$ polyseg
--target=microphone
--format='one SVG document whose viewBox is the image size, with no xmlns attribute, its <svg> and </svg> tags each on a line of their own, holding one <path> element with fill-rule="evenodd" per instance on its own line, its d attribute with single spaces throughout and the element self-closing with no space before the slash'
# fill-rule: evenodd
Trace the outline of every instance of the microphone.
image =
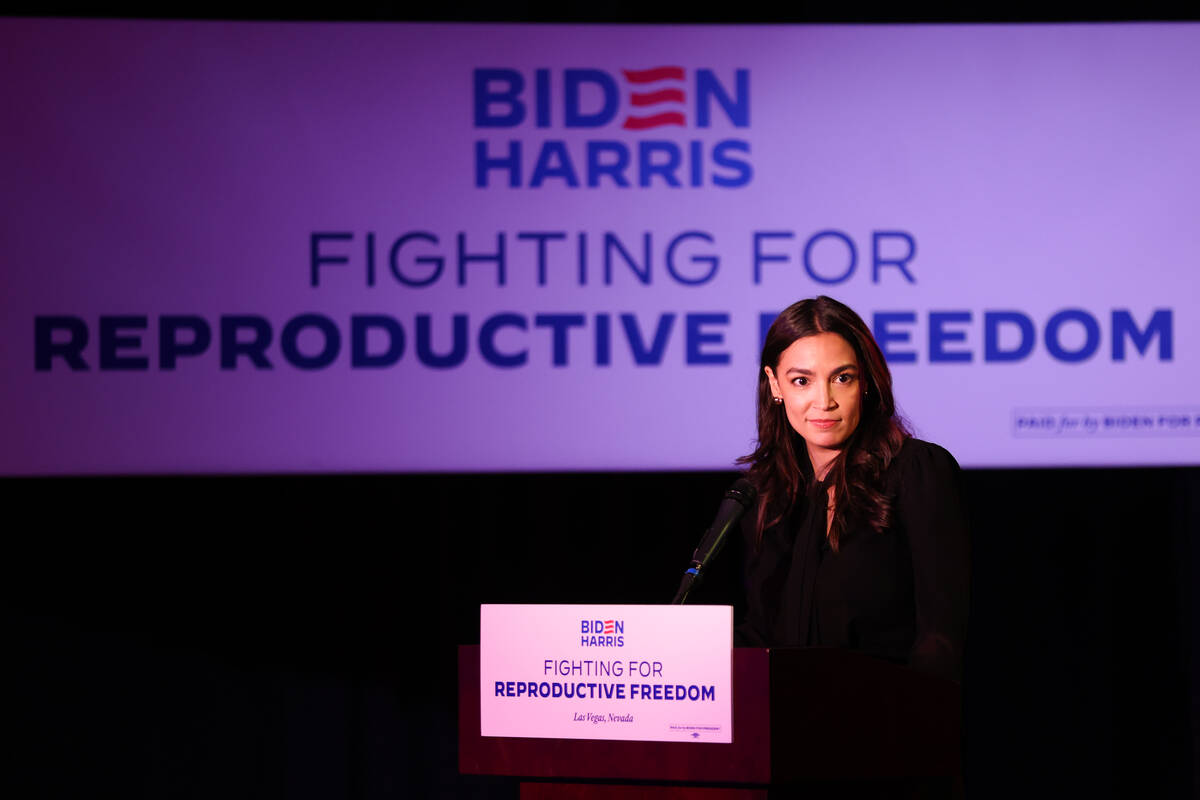
<svg viewBox="0 0 1200 800">
<path fill-rule="evenodd" d="M 691 589 L 702 581 L 705 567 L 716 557 L 724 545 L 729 532 L 735 528 L 743 514 L 754 505 L 757 493 L 750 481 L 744 477 L 738 479 L 726 492 L 712 524 L 707 531 L 693 554 L 692 560 L 674 597 L 670 604 L 684 604 Z"/>
</svg>

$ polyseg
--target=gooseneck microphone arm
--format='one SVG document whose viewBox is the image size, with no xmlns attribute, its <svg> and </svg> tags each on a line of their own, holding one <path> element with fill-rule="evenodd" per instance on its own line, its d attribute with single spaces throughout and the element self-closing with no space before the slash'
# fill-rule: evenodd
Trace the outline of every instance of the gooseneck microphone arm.
<svg viewBox="0 0 1200 800">
<path fill-rule="evenodd" d="M 684 604 L 691 590 L 703 580 L 704 570 L 718 554 L 726 542 L 729 532 L 736 528 L 741 517 L 749 509 L 753 507 L 757 492 L 748 479 L 740 478 L 727 490 L 714 520 L 694 552 L 691 562 L 673 599 L 670 604 Z"/>
</svg>

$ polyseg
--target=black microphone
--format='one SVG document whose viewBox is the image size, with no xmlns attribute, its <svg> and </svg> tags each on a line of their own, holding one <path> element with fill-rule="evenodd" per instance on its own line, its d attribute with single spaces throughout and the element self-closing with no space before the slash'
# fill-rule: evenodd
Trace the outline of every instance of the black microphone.
<svg viewBox="0 0 1200 800">
<path fill-rule="evenodd" d="M 692 560 L 674 597 L 670 604 L 684 604 L 691 589 L 702 581 L 704 569 L 717 555 L 724 545 L 729 532 L 736 527 L 743 514 L 754 505 L 757 492 L 749 480 L 743 477 L 737 480 L 726 492 L 714 520 L 694 552 Z"/>
</svg>

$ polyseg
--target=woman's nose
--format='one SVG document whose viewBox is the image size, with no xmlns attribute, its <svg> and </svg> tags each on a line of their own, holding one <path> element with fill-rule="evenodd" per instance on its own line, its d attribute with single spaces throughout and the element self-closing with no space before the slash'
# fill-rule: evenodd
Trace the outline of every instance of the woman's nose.
<svg viewBox="0 0 1200 800">
<path fill-rule="evenodd" d="M 823 384 L 820 396 L 819 397 L 822 409 L 830 409 L 836 407 L 836 402 L 834 399 L 831 389 L 827 384 Z"/>
</svg>

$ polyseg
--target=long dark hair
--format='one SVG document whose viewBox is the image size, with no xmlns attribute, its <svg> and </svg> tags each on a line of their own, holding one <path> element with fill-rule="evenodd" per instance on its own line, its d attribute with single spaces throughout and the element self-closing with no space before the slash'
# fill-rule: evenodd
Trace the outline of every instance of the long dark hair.
<svg viewBox="0 0 1200 800">
<path fill-rule="evenodd" d="M 758 447 L 738 462 L 748 465 L 747 474 L 758 490 L 757 533 L 782 520 L 801 493 L 811 488 L 805 467 L 809 458 L 803 438 L 792 429 L 783 406 L 775 403 L 764 367 L 776 372 L 783 351 L 800 338 L 831 332 L 842 337 L 854 350 L 866 392 L 862 400 L 860 421 L 825 476 L 825 482 L 833 488 L 836 504 L 829 535 L 831 546 L 836 552 L 840 536 L 852 521 L 882 533 L 891 525 L 891 498 L 884 493 L 883 476 L 910 433 L 896 411 L 890 372 L 880 348 L 862 319 L 849 307 L 825 295 L 793 303 L 777 317 L 767 332 L 758 373 L 757 412 Z"/>
</svg>

